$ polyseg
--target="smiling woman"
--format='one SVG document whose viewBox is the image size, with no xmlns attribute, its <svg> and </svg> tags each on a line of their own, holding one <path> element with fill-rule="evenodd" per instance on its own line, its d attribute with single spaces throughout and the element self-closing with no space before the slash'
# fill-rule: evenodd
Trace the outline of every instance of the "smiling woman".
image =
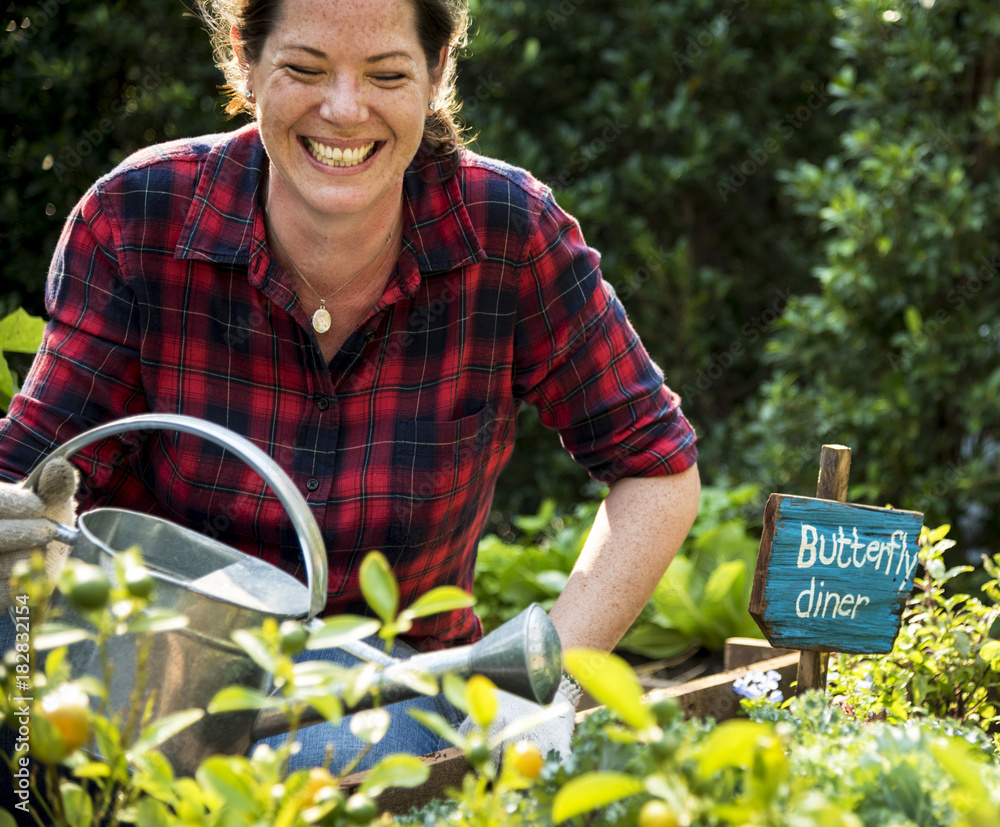
<svg viewBox="0 0 1000 827">
<path fill-rule="evenodd" d="M 0 426 L 0 476 L 22 479 L 54 446 L 89 428 L 146 411 L 170 411 L 216 422 L 254 442 L 276 460 L 301 490 L 323 532 L 329 570 L 324 614 L 371 613 L 359 585 L 359 562 L 371 548 L 383 552 L 399 585 L 401 608 L 438 585 L 472 590 L 478 539 L 487 521 L 498 475 L 512 454 L 517 410 L 533 404 L 578 463 L 611 490 L 551 617 L 563 645 L 610 650 L 637 616 L 693 522 L 699 491 L 694 433 L 599 270 L 599 254 L 585 243 L 578 223 L 529 172 L 463 148 L 455 118 L 454 59 L 465 38 L 467 8 L 457 0 L 201 0 L 232 97 L 229 110 L 253 113 L 253 123 L 229 133 L 176 140 L 137 151 L 91 187 L 69 217 L 49 272 L 48 311 L 52 317 L 38 358 Z M 247 466 L 190 436 L 161 434 L 97 443 L 73 455 L 86 481 L 81 506 L 109 505 L 162 516 L 300 575 L 299 543 L 282 508 Z M 434 752 L 443 740 L 404 713 L 413 706 L 436 712 L 454 725 L 472 726 L 442 695 L 391 706 L 389 730 L 368 753 L 347 724 L 303 729 L 293 766 L 318 765 L 333 744 L 334 770 L 369 768 L 388 752 Z M 477 641 L 483 629 L 471 606 L 415 619 L 396 654 L 452 647 Z M 568 705 L 561 716 L 530 731 L 541 751 L 568 751 L 574 718 Z M 504 694 L 493 726 L 500 728 L 537 708 Z M 574 703 L 580 690 L 567 678 L 557 697 Z M 344 663 L 345 653 L 329 649 L 309 655 Z"/>
</svg>

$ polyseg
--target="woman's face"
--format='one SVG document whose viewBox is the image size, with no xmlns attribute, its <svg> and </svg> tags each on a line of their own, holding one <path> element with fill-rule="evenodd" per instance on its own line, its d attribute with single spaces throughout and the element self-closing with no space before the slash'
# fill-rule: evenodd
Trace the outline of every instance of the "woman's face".
<svg viewBox="0 0 1000 827">
<path fill-rule="evenodd" d="M 300 200 L 302 206 L 327 216 L 361 216 L 397 205 L 403 173 L 420 146 L 429 101 L 434 97 L 433 80 L 416 32 L 416 12 L 411 0 L 283 0 L 281 19 L 265 43 L 258 61 L 250 66 L 250 87 L 256 97 L 257 117 L 264 145 L 272 165 L 272 195 Z"/>
</svg>

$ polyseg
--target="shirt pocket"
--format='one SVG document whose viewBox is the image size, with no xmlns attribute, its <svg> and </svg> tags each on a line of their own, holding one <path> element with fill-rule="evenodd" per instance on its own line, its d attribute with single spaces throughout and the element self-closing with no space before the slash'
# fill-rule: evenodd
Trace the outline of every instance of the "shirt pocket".
<svg viewBox="0 0 1000 827">
<path fill-rule="evenodd" d="M 416 549 L 445 542 L 455 551 L 463 546 L 455 535 L 477 534 L 490 507 L 495 483 L 510 448 L 513 402 L 490 403 L 476 413 L 451 421 L 425 420 L 409 420 L 396 422 L 393 455 L 394 499 L 390 543 L 402 550 Z"/>
</svg>

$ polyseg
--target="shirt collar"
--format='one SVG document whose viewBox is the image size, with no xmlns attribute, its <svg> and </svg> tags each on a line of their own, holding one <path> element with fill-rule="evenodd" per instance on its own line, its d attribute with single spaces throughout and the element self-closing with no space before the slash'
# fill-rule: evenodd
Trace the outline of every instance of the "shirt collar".
<svg viewBox="0 0 1000 827">
<path fill-rule="evenodd" d="M 175 252 L 175 258 L 205 260 L 224 264 L 247 265 L 267 248 L 257 193 L 266 157 L 256 124 L 248 124 L 216 144 L 208 153 Z M 463 201 L 458 174 L 443 182 L 444 163 L 422 150 L 405 172 L 404 195 L 409 226 L 403 241 L 414 258 L 421 274 L 451 270 L 486 257 Z"/>
</svg>

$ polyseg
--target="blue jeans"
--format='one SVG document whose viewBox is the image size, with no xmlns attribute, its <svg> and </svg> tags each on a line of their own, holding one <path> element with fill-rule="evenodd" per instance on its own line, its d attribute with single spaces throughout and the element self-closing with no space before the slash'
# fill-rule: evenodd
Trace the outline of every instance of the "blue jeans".
<svg viewBox="0 0 1000 827">
<path fill-rule="evenodd" d="M 438 713 L 457 729 L 464 717 L 463 713 L 447 701 L 443 693 L 433 696 L 422 696 L 383 707 L 391 715 L 387 733 L 350 771 L 357 772 L 368 770 L 386 756 L 402 752 L 418 755 L 425 755 L 453 745 L 429 730 L 408 714 L 408 710 L 417 709 Z M 341 774 L 346 767 L 367 745 L 350 731 L 350 716 L 346 716 L 338 725 L 323 723 L 303 728 L 295 735 L 302 748 L 291 759 L 291 770 L 323 765 L 327 744 L 333 744 L 333 759 L 329 767 L 334 774 Z M 327 660 L 346 667 L 358 665 L 360 661 L 339 648 L 303 652 L 296 660 Z M 416 649 L 405 642 L 397 640 L 390 654 L 395 658 L 407 658 L 417 653 Z M 277 735 L 261 741 L 275 747 L 284 742 L 287 735 Z M 382 642 L 376 635 L 364 641 L 381 649 Z"/>
</svg>

